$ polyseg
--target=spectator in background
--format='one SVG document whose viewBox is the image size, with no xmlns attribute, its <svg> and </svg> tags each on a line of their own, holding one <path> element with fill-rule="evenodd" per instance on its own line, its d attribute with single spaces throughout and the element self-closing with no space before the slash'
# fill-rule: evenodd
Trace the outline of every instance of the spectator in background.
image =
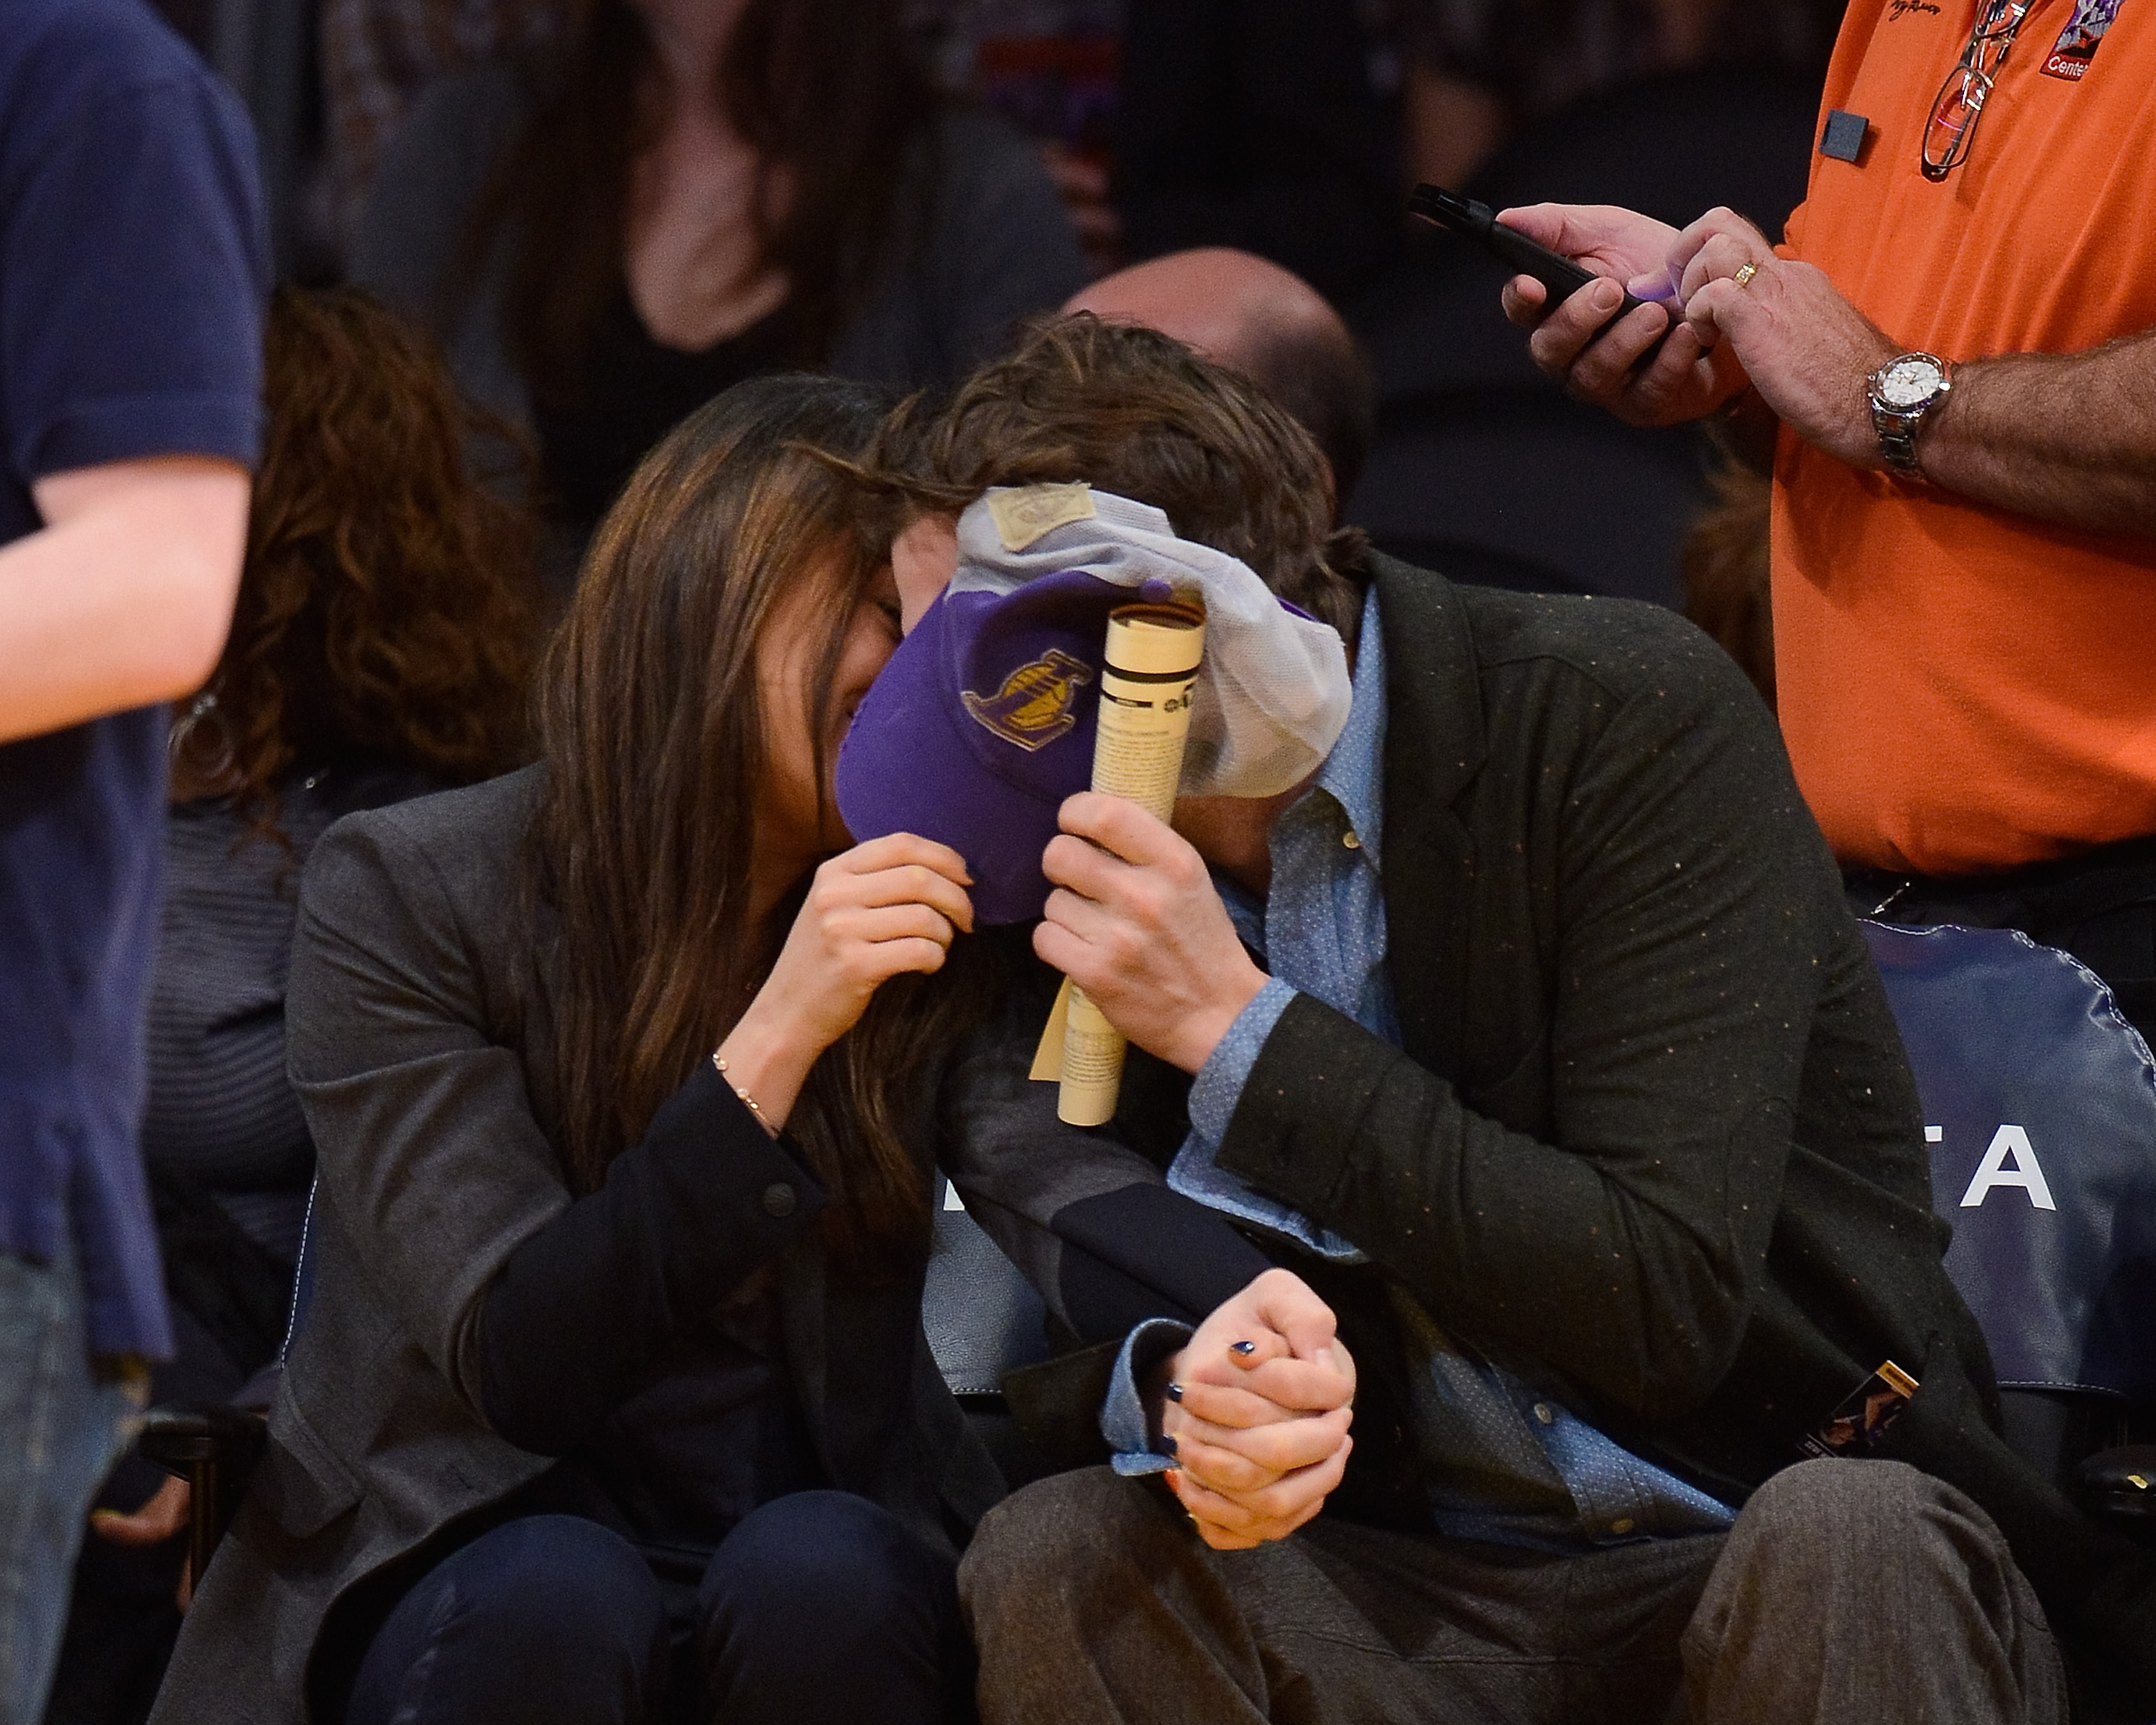
<svg viewBox="0 0 2156 1725">
<path fill-rule="evenodd" d="M 160 894 L 167 701 L 201 684 L 223 644 L 244 540 L 249 475 L 259 442 L 260 321 L 266 270 L 252 141 L 238 104 L 162 22 L 131 0 L 0 0 L 0 1722 L 29 1725 L 42 1715 L 85 1508 L 126 1436 L 146 1385 L 146 1362 L 172 1351 L 138 1144 L 144 1081 L 142 1025 Z"/>
<path fill-rule="evenodd" d="M 280 1003 L 300 872 L 315 839 L 340 814 L 493 776 L 526 759 L 526 689 L 541 625 L 530 522 L 474 480 L 462 451 L 470 416 L 433 345 L 357 290 L 285 290 L 272 301 L 266 347 L 268 431 L 232 634 L 216 670 L 173 727 L 168 856 L 173 878 L 153 983 L 145 1154 L 155 1183 L 208 1200 L 272 1260 L 285 1289 L 296 1259 L 313 1153 L 285 1070 Z M 226 1353 L 239 1377 L 263 1364 L 283 1327 Z"/>
<path fill-rule="evenodd" d="M 1101 273 L 1113 268 L 1119 256 L 1121 225 L 1109 198 L 1113 124 L 1118 85 L 1122 7 L 1119 0 L 909 0 L 906 13 L 940 88 L 1005 116 L 1032 138 L 1063 197 L 1089 261 Z"/>
<path fill-rule="evenodd" d="M 321 0 L 319 44 L 331 197 L 336 234 L 347 247 L 356 236 L 382 151 L 423 92 L 439 80 L 491 61 L 526 61 L 549 49 L 567 32 L 572 13 L 572 0 Z"/>
<path fill-rule="evenodd" d="M 994 347 L 1016 318 L 1055 305 L 1088 275 L 1055 187 L 1032 149 L 1004 123 L 940 103 L 918 69 L 896 0 L 598 0 L 549 65 L 488 67 L 439 86 L 422 100 L 385 156 L 352 264 L 354 279 L 434 322 L 469 393 L 536 434 L 550 498 L 576 539 L 586 537 L 640 457 L 682 416 L 742 377 L 783 367 L 815 364 L 860 380 L 910 388 L 953 379 Z"/>
<path fill-rule="evenodd" d="M 1410 178 L 1462 187 L 1513 134 L 1599 90 L 1649 75 L 1718 64 L 1772 64 L 1815 80 L 1825 74 L 1845 0 L 1395 0 L 1402 61 L 1401 122 Z"/>
<path fill-rule="evenodd" d="M 1113 267 L 1121 226 L 1108 200 L 1108 169 L 1122 10 L 1117 0 L 906 0 L 905 18 L 934 82 L 947 95 L 999 112 L 1032 138 L 1058 187 L 1091 262 L 1101 271 Z M 344 245 L 355 235 L 384 146 L 423 90 L 439 80 L 491 60 L 526 60 L 545 54 L 568 28 L 574 12 L 568 0 L 324 0 L 321 48 L 336 226 Z M 205 0 L 160 0 L 169 13 Z"/>
<path fill-rule="evenodd" d="M 1519 228 L 1611 278 L 1676 290 L 1682 319 L 1650 364 L 1630 369 L 1667 326 L 1661 307 L 1643 308 L 1588 346 L 1617 302 L 1617 281 L 1595 281 L 1553 310 L 1539 284 L 1517 278 L 1505 302 L 1543 369 L 1635 424 L 1669 424 L 1725 410 L 1773 473 L 1773 603 L 1778 711 L 1799 784 L 1863 908 L 1902 922 L 2013 927 L 2073 954 L 2110 985 L 2124 1016 L 2156 1034 L 2156 231 L 2146 219 L 2156 175 L 2156 43 L 2145 18 L 2088 39 L 2077 24 L 1992 6 L 1958 14 L 1858 0 L 1835 54 L 1808 194 L 1780 246 L 1724 208 L 1682 232 L 1616 208 L 1540 205 L 1507 213 Z M 2009 56 L 2017 26 L 2033 38 Z"/>
<path fill-rule="evenodd" d="M 1352 0 L 1129 0 L 1116 129 L 1113 198 L 1123 220 L 1125 257 L 1136 261 L 1194 247 L 1232 246 L 1266 257 L 1298 275 L 1337 305 L 1348 303 L 1392 259 L 1403 227 L 1394 132 L 1372 74 L 1375 44 Z"/>
<path fill-rule="evenodd" d="M 300 870 L 319 834 L 341 814 L 494 776 L 526 758 L 526 688 L 541 627 L 530 522 L 474 480 L 462 451 L 470 417 L 432 344 L 357 290 L 285 290 L 272 301 L 266 347 L 269 426 L 232 635 L 216 670 L 173 727 L 168 856 L 172 880 L 153 983 L 145 1156 L 159 1192 L 212 1204 L 275 1266 L 281 1298 L 295 1266 L 314 1156 L 285 1070 L 281 999 Z M 230 1387 L 264 1363 L 284 1327 L 226 1348 Z"/>
<path fill-rule="evenodd" d="M 1720 455 L 1709 479 L 1712 499 L 1695 521 L 1682 543 L 1680 556 L 1685 615 L 1727 650 L 1771 709 L 1776 705 L 1770 593 L 1771 485 L 1767 475 L 1727 454 Z"/>
<path fill-rule="evenodd" d="M 1065 304 L 1065 312 L 1091 311 L 1107 321 L 1143 325 L 1170 336 L 1209 359 L 1250 376 L 1309 433 L 1327 459 L 1336 524 L 1356 484 L 1373 433 L 1374 386 L 1368 362 L 1347 325 L 1325 300 L 1291 271 L 1247 253 L 1211 248 L 1174 254 L 1125 269 L 1082 290 Z"/>
<path fill-rule="evenodd" d="M 151 995 L 149 1089 L 144 1138 L 177 1343 L 177 1359 L 152 1373 L 158 1402 L 227 1401 L 275 1357 L 284 1331 L 316 1158 L 286 1072 L 283 1004 L 300 870 L 321 833 L 341 814 L 487 777 L 516 763 L 525 752 L 526 693 L 538 624 L 530 525 L 467 474 L 462 450 L 467 418 L 439 358 L 406 325 L 351 290 L 314 295 L 285 288 L 271 302 L 266 358 L 269 426 L 232 632 L 216 670 L 173 727 L 167 858 L 169 886 Z M 179 1625 L 173 1606 L 187 1505 L 187 1485 L 132 1457 L 109 1481 L 93 1526 L 112 1544 L 149 1552 L 85 1552 L 48 1725 L 98 1725 L 146 1712 Z"/>
</svg>

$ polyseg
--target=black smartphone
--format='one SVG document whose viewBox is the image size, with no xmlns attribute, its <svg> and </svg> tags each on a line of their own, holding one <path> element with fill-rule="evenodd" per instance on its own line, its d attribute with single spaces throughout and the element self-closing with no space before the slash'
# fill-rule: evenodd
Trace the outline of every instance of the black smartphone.
<svg viewBox="0 0 2156 1725">
<path fill-rule="evenodd" d="M 1531 276 L 1543 284 L 1549 294 L 1545 312 L 1597 279 L 1594 273 L 1548 249 L 1518 231 L 1497 222 L 1491 207 L 1426 182 L 1417 186 L 1410 195 L 1409 209 L 1414 215 L 1472 239 L 1517 273 Z M 1620 306 L 1595 332 L 1595 339 L 1645 301 L 1625 291 Z M 1676 321 L 1676 315 L 1666 305 L 1663 307 L 1670 320 L 1662 334 L 1665 339 Z M 1640 357 L 1643 363 L 1660 350 L 1661 338 Z"/>
</svg>

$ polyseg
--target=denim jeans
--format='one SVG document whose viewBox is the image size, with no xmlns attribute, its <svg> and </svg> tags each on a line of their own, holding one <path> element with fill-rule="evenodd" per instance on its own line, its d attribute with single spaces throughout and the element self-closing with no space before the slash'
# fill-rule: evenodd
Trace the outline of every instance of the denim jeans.
<svg viewBox="0 0 2156 1725">
<path fill-rule="evenodd" d="M 724 1719 L 730 1725 L 932 1725 L 971 1717 L 972 1661 L 958 1615 L 953 1566 L 875 1504 L 837 1491 L 815 1490 L 781 1497 L 755 1510 L 729 1534 L 708 1563 L 688 1623 L 673 1623 L 654 1574 L 629 1543 L 597 1523 L 564 1515 L 532 1515 L 506 1522 L 449 1556 L 414 1584 L 389 1615 L 365 1655 L 345 1715 L 346 1725 L 661 1725 L 664 1721 Z"/>
<path fill-rule="evenodd" d="M 117 1377 L 95 1369 L 88 1353 L 81 1282 L 70 1250 L 43 1265 L 0 1250 L 0 1725 L 39 1725 L 69 1609 L 70 1578 L 85 1527 L 86 1512 L 105 1474 L 134 1435 L 146 1394 L 146 1379 L 140 1372 Z"/>
</svg>

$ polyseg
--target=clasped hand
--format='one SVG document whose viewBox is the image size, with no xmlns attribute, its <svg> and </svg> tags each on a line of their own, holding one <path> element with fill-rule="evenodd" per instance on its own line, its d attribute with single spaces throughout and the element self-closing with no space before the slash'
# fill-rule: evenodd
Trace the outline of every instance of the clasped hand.
<svg viewBox="0 0 2156 1725">
<path fill-rule="evenodd" d="M 1166 1367 L 1148 1400 L 1166 1450 L 1177 1464 L 1164 1477 L 1207 1544 L 1219 1550 L 1245 1549 L 1287 1536 L 1317 1514 L 1342 1478 L 1353 1442 L 1349 1434 L 1356 1382 L 1354 1363 L 1336 1333 L 1334 1314 L 1303 1281 L 1285 1269 L 1268 1271 L 1214 1312 Z"/>
<path fill-rule="evenodd" d="M 1864 387 L 1869 374 L 1901 350 L 1811 265 L 1778 256 L 1764 234 L 1727 208 L 1711 210 L 1682 231 L 1620 207 L 1542 204 L 1503 212 L 1505 223 L 1603 276 L 1551 309 L 1543 285 L 1524 275 L 1503 290 L 1503 308 L 1512 322 L 1532 331 L 1528 349 L 1538 367 L 1574 393 L 1637 425 L 1661 426 L 1699 418 L 1751 385 L 1779 418 L 1807 440 L 1856 467 L 1881 465 Z M 1626 288 L 1638 295 L 1673 295 L 1674 314 L 1660 304 L 1639 306 L 1597 337 Z M 1668 337 L 1652 361 L 1640 362 L 1666 328 Z"/>
</svg>

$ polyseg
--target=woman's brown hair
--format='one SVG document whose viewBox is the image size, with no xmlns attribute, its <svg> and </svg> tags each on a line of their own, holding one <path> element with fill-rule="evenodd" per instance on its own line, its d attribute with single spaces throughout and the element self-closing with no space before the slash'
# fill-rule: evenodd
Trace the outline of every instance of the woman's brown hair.
<svg viewBox="0 0 2156 1725">
<path fill-rule="evenodd" d="M 782 604 L 808 583 L 820 624 L 804 713 L 813 738 L 827 735 L 834 675 L 855 607 L 888 556 L 890 532 L 845 475 L 814 452 L 849 458 L 864 449 L 888 404 L 871 390 L 833 379 L 792 375 L 752 380 L 728 391 L 684 422 L 644 461 L 598 531 L 568 615 L 542 670 L 540 720 L 547 778 L 532 834 L 533 886 L 552 910 L 551 986 L 565 1164 L 575 1189 L 595 1189 L 612 1158 L 641 1137 L 659 1106 L 711 1056 L 767 976 L 800 894 L 798 891 L 759 928 L 750 921 L 756 786 L 768 762 L 757 659 Z M 826 1219 L 842 1257 L 859 1267 L 886 1247 L 925 1239 L 927 1166 L 901 1138 L 901 1122 L 931 1053 L 951 1032 L 963 990 L 907 976 L 883 987 L 862 1021 L 819 1060 L 787 1127 L 835 1199 Z M 816 765 L 827 793 L 830 762 Z"/>
<path fill-rule="evenodd" d="M 243 574 L 228 642 L 194 712 L 174 727 L 175 780 L 230 796 L 259 829 L 275 833 L 279 786 L 295 768 L 363 761 L 409 768 L 454 784 L 501 772 L 522 757 L 528 729 L 526 696 L 540 626 L 531 529 L 526 517 L 480 485 L 465 465 L 465 436 L 474 423 L 438 353 L 424 336 L 355 290 L 307 291 L 285 287 L 273 296 L 266 336 L 267 439 L 254 492 Z"/>
<path fill-rule="evenodd" d="M 753 208 L 758 260 L 789 282 L 788 320 L 795 362 L 818 364 L 863 295 L 896 234 L 901 182 L 925 136 L 935 102 L 897 0 L 747 0 L 721 54 L 718 94 L 723 113 L 762 159 Z M 625 0 L 584 0 L 557 62 L 536 72 L 542 99 L 477 208 L 449 287 L 453 299 L 476 288 L 496 242 L 506 234 L 510 259 L 503 331 L 511 353 L 540 402 L 563 405 L 577 399 L 593 334 L 611 295 L 621 290 L 633 166 L 665 119 L 648 96 L 654 54 L 647 28 Z"/>
</svg>

